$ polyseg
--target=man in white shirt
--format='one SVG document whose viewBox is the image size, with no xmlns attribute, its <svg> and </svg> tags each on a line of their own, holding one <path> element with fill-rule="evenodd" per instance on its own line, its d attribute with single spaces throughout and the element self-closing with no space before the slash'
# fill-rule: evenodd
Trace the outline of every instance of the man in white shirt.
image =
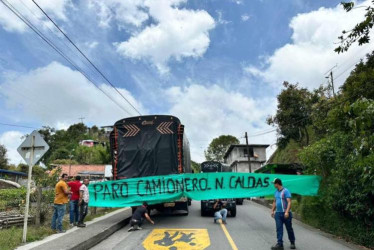
<svg viewBox="0 0 374 250">
<path fill-rule="evenodd" d="M 79 208 L 80 212 L 78 225 L 76 226 L 80 227 L 84 227 L 87 226 L 83 223 L 85 216 L 86 216 L 88 211 L 89 195 L 88 187 L 89 183 L 89 179 L 87 178 L 85 178 L 83 182 L 83 184 L 80 188 L 80 192 L 79 203 Z"/>
</svg>

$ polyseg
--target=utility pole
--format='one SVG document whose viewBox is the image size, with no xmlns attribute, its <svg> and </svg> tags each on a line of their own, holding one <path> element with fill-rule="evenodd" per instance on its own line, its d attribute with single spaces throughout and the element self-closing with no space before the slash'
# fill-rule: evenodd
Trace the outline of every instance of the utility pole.
<svg viewBox="0 0 374 250">
<path fill-rule="evenodd" d="M 334 86 L 333 71 L 330 71 L 330 76 L 332 88 L 334 99 L 336 97 L 335 92 Z"/>
<path fill-rule="evenodd" d="M 328 70 L 325 74 L 326 77 L 325 78 L 329 79 L 330 77 L 332 91 L 333 93 L 334 98 L 336 97 L 335 93 L 334 84 L 333 73 L 333 69 L 337 67 L 337 65 L 335 65 L 335 66 Z M 329 87 L 330 89 L 330 85 L 329 83 Z M 330 73 L 329 74 L 329 75 L 326 74 Z"/>
<path fill-rule="evenodd" d="M 252 173 L 250 158 L 250 154 L 248 140 L 248 136 L 246 131 L 245 133 L 246 144 L 247 152 L 248 161 L 249 169 L 249 173 Z"/>
<path fill-rule="evenodd" d="M 82 124 L 83 124 L 83 119 L 84 121 L 85 117 L 81 117 L 77 119 L 80 119 Z"/>
</svg>

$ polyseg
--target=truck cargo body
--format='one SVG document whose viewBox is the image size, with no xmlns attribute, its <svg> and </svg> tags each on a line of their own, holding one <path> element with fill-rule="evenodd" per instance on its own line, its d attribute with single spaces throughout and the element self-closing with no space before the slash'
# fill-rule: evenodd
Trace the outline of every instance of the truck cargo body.
<svg viewBox="0 0 374 250">
<path fill-rule="evenodd" d="M 116 122 L 110 136 L 110 140 L 113 170 L 113 177 L 115 180 L 150 176 L 191 173 L 191 165 L 189 143 L 184 132 L 184 128 L 179 119 L 173 116 L 159 115 L 141 116 L 122 119 Z M 150 209 L 156 209 L 160 211 L 184 210 L 188 213 L 188 203 L 186 197 L 178 201 L 159 204 L 150 205 Z"/>
</svg>

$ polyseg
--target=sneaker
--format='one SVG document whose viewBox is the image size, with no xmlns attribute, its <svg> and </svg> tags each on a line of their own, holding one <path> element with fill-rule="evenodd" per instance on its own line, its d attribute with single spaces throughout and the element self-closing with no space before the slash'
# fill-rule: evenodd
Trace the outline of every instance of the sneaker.
<svg viewBox="0 0 374 250">
<path fill-rule="evenodd" d="M 225 221 L 221 222 L 226 225 L 228 223 Z"/>
<path fill-rule="evenodd" d="M 79 227 L 86 227 L 86 226 L 84 223 L 80 223 L 76 226 Z"/>
<path fill-rule="evenodd" d="M 283 250 L 284 249 L 283 245 L 281 245 L 277 243 L 277 244 L 271 247 L 271 250 Z"/>
<path fill-rule="evenodd" d="M 291 243 L 290 248 L 291 249 L 296 249 L 295 243 Z"/>
<path fill-rule="evenodd" d="M 142 230 L 142 229 L 139 225 L 136 230 Z"/>
<path fill-rule="evenodd" d="M 70 227 L 74 227 L 76 225 L 74 223 L 70 223 L 69 225 Z"/>
<path fill-rule="evenodd" d="M 132 225 L 128 230 L 128 232 L 130 232 L 134 230 L 134 227 Z"/>
</svg>

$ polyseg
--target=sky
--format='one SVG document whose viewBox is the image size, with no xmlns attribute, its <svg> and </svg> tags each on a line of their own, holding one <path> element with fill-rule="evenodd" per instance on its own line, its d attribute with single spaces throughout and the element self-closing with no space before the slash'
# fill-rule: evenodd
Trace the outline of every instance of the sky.
<svg viewBox="0 0 374 250">
<path fill-rule="evenodd" d="M 311 89 L 327 85 L 326 72 L 333 68 L 336 90 L 343 83 L 356 63 L 367 53 L 374 49 L 374 45 L 354 46 L 346 53 L 338 54 L 333 51 L 337 44 L 341 30 L 349 30 L 363 18 L 364 8 L 357 8 L 347 14 L 340 5 L 340 0 L 250 0 L 135 0 L 131 1 L 111 0 L 104 1 L 96 0 L 73 1 L 69 0 L 35 0 L 61 28 L 119 91 L 121 96 L 108 83 L 60 33 L 31 0 L 3 0 L 27 20 L 53 44 L 70 61 L 66 60 L 0 2 L 0 144 L 7 146 L 9 162 L 17 164 L 22 161 L 16 150 L 24 135 L 45 125 L 65 130 L 69 125 L 80 122 L 82 116 L 86 125 L 110 125 L 123 118 L 138 115 L 137 110 L 142 114 L 169 114 L 177 116 L 183 123 L 191 145 L 192 159 L 198 162 L 204 161 L 204 151 L 212 139 L 223 134 L 235 135 L 244 143 L 244 133 L 248 131 L 250 143 L 269 144 L 268 157 L 275 150 L 276 132 L 266 122 L 266 118 L 275 114 L 277 105 L 276 98 L 282 88 L 282 82 L 287 81 Z M 368 6 L 372 1 L 358 1 L 357 6 Z M 81 72 L 97 85 L 92 84 Z"/>
</svg>

